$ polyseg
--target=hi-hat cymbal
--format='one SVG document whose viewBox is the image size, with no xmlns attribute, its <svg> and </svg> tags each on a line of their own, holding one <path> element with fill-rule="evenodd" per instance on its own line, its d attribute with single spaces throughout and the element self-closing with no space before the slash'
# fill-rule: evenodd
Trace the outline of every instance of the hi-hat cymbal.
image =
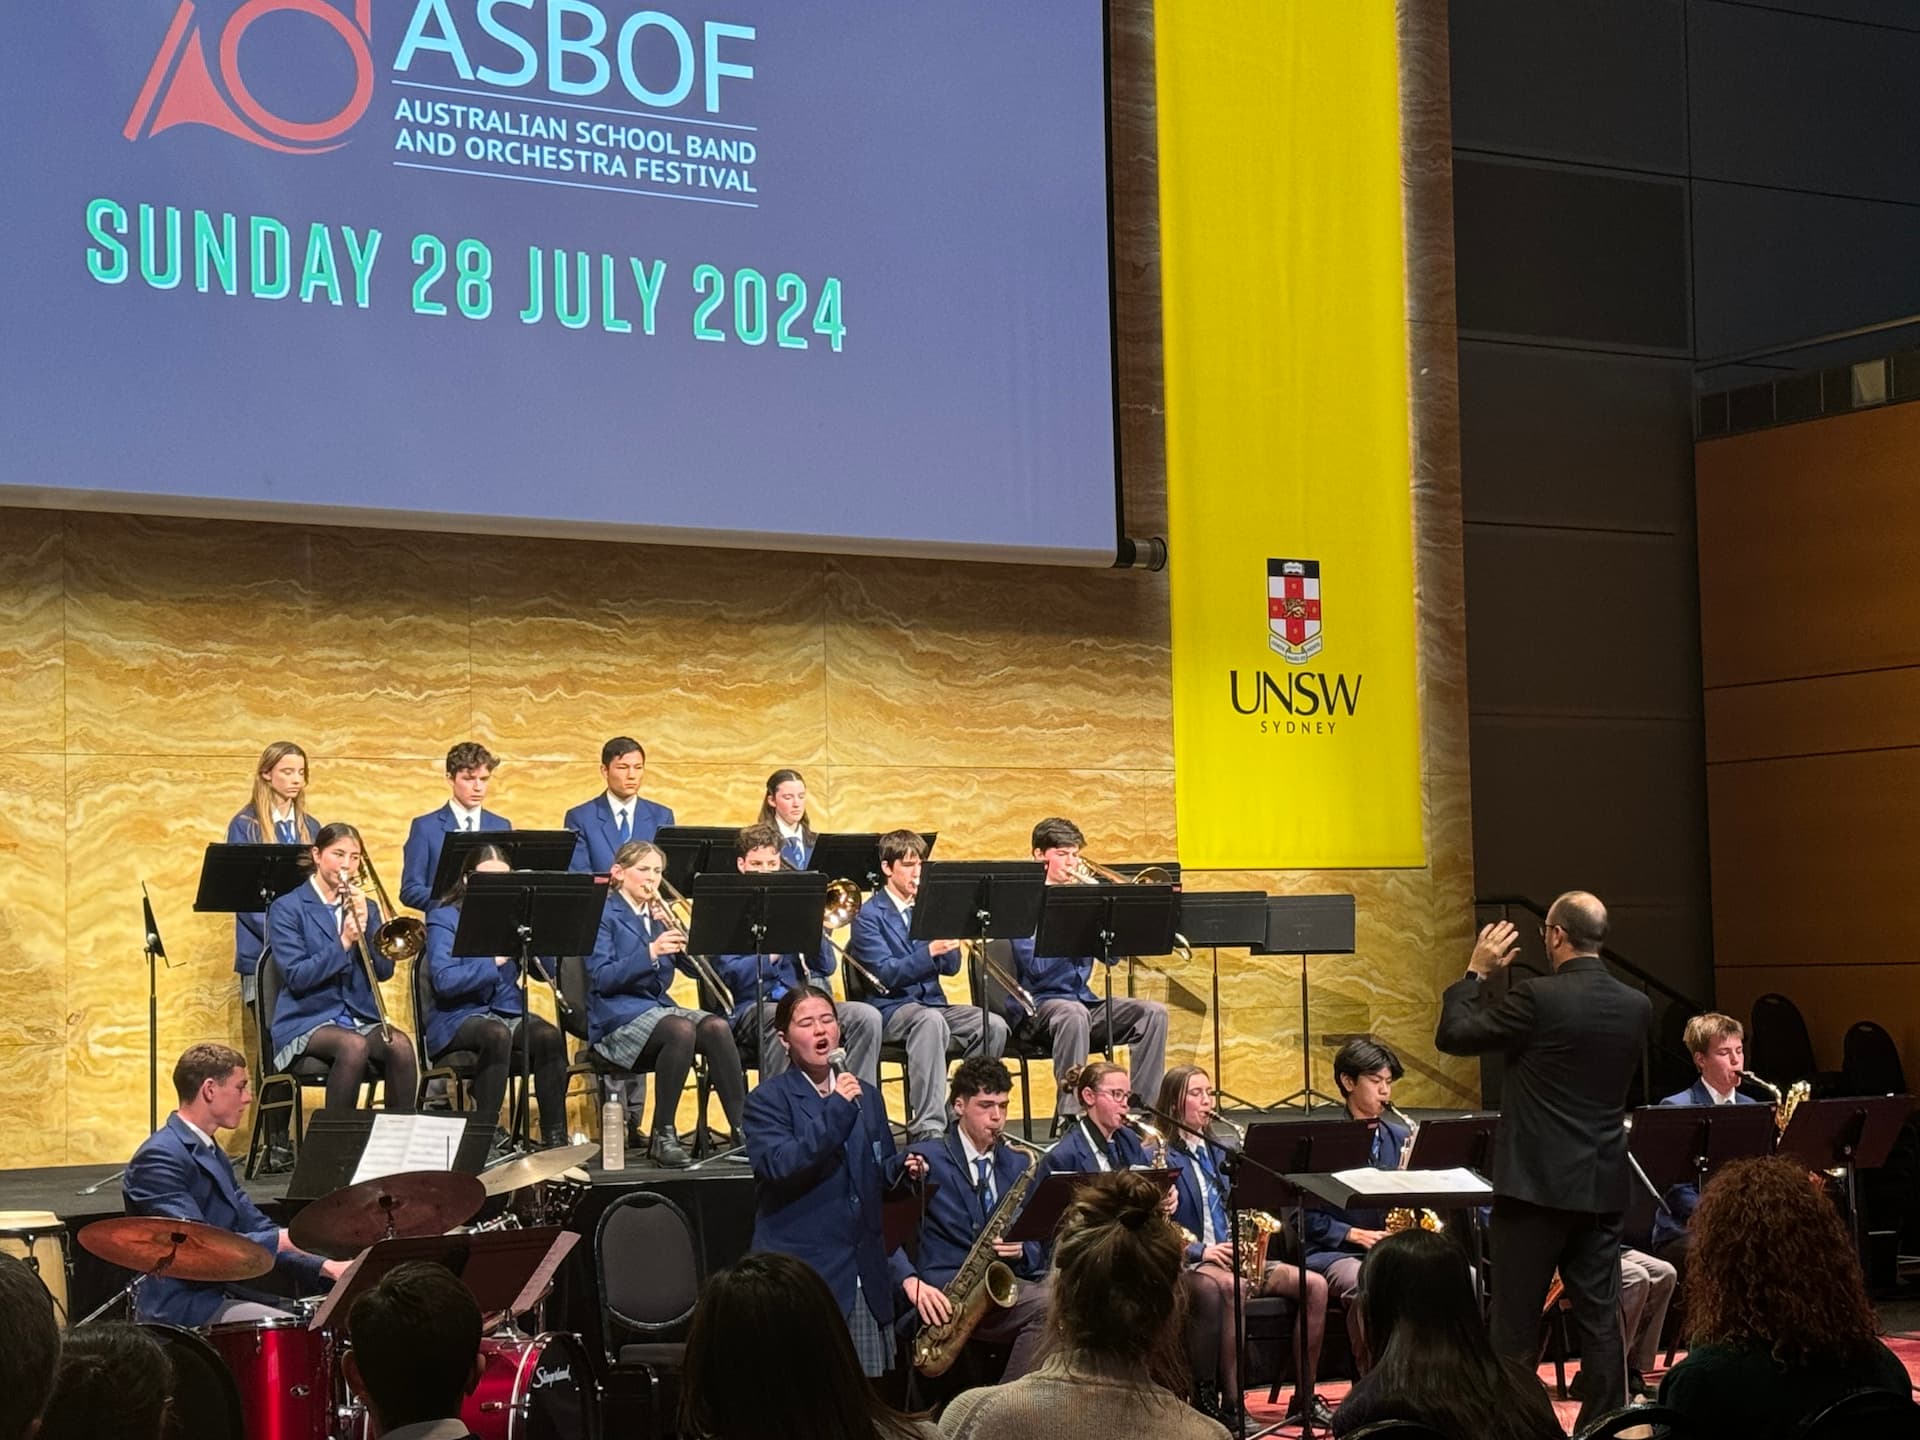
<svg viewBox="0 0 1920 1440">
<path fill-rule="evenodd" d="M 486 1193 L 477 1177 L 456 1172 L 438 1171 L 404 1173 L 381 1177 L 338 1190 L 306 1206 L 288 1228 L 293 1242 L 304 1250 L 330 1258 L 347 1259 L 383 1239 L 441 1235 L 471 1219 L 484 1203 Z"/>
<path fill-rule="evenodd" d="M 77 1238 L 86 1251 L 108 1262 L 142 1274 L 162 1273 L 168 1279 L 221 1282 L 235 1282 L 259 1277 L 272 1269 L 275 1259 L 269 1251 L 244 1236 L 207 1224 L 164 1217 L 128 1216 L 95 1221 L 80 1230 Z"/>
<path fill-rule="evenodd" d="M 482 1172 L 479 1178 L 489 1196 L 504 1194 L 531 1185 L 547 1181 L 584 1164 L 598 1154 L 600 1147 L 592 1142 L 565 1147 L 533 1152 L 502 1163 Z"/>
</svg>

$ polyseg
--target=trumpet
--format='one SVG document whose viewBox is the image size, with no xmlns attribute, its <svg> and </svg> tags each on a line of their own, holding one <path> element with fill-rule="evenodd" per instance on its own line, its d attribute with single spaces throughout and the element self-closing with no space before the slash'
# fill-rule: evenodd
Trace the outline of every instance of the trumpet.
<svg viewBox="0 0 1920 1440">
<path fill-rule="evenodd" d="M 1118 885 L 1146 884 L 1173 885 L 1178 882 L 1165 867 L 1149 865 L 1129 876 L 1078 853 L 1071 862 L 1069 874 L 1072 883 L 1083 885 L 1113 884 Z M 1176 931 L 1172 937 L 1172 951 L 1184 962 L 1192 960 L 1191 946 L 1184 935 Z"/>
<path fill-rule="evenodd" d="M 1037 1016 L 1038 1008 L 1030 993 L 1021 986 L 1010 972 L 993 959 L 984 941 L 966 941 L 962 944 L 973 946 L 972 954 L 974 961 L 984 969 L 986 973 L 1021 1009 L 1029 1019 Z"/>
<path fill-rule="evenodd" d="M 371 895 L 386 916 L 371 945 L 363 927 L 356 937 L 355 946 L 372 994 L 382 1041 L 392 1041 L 392 1027 L 385 1006 L 373 957 L 374 948 L 391 964 L 415 960 L 424 948 L 424 924 L 415 918 L 393 916 L 392 904 L 369 858 L 363 854 L 358 871 L 342 871 L 338 877 L 341 890 L 364 901 Z"/>
<path fill-rule="evenodd" d="M 691 903 L 662 876 L 650 906 L 657 920 L 686 938 L 691 932 Z M 683 955 L 699 981 L 724 1014 L 731 1014 L 735 1006 L 735 1000 L 730 990 L 708 959 L 683 950 Z"/>
<path fill-rule="evenodd" d="M 823 917 L 823 933 L 849 925 L 859 912 L 863 904 L 859 885 L 851 879 L 833 879 L 827 887 Z M 858 976 L 873 994 L 883 995 L 891 993 L 874 972 L 853 957 L 849 951 L 841 950 L 841 957 L 851 975 Z"/>
</svg>

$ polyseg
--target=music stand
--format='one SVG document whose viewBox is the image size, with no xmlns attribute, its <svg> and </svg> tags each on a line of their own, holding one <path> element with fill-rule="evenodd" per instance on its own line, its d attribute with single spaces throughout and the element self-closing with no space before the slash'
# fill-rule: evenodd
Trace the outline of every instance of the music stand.
<svg viewBox="0 0 1920 1440">
<path fill-rule="evenodd" d="M 470 868 L 470 855 L 487 848 L 501 849 L 516 870 L 567 871 L 579 838 L 570 830 L 511 829 L 490 831 L 457 831 L 446 833 L 429 892 L 430 906 L 449 893 L 460 876 Z"/>
<path fill-rule="evenodd" d="M 1307 1194 L 1302 1181 L 1369 1164 L 1374 1123 L 1349 1119 L 1338 1121 L 1290 1121 L 1257 1123 L 1247 1129 L 1243 1153 L 1227 1152 L 1227 1169 L 1233 1180 L 1228 1192 L 1236 1277 L 1240 1271 L 1239 1218 L 1243 1209 L 1292 1210 L 1296 1229 L 1299 1304 L 1304 1306 L 1307 1293 L 1304 1223 Z M 1302 1437 L 1310 1440 L 1313 1433 L 1312 1400 L 1315 1386 L 1307 1366 L 1305 1324 L 1302 1316 L 1296 1323 L 1296 1401 L 1301 1413 Z M 1240 1286 L 1234 1285 L 1234 1321 L 1240 1349 L 1240 1375 L 1248 1374 Z"/>
<path fill-rule="evenodd" d="M 831 879 L 850 879 L 866 891 L 877 892 L 885 883 L 878 852 L 880 832 L 839 832 L 818 835 L 807 868 Z M 918 832 L 926 848 L 926 857 L 930 858 L 938 832 Z"/>
<path fill-rule="evenodd" d="M 662 827 L 651 841 L 664 853 L 664 878 L 682 895 L 688 894 L 695 875 L 709 873 L 737 873 L 737 839 L 740 827 L 677 826 Z"/>
<path fill-rule="evenodd" d="M 768 954 L 795 953 L 797 976 L 804 987 L 806 960 L 817 956 L 821 942 L 827 880 L 823 872 L 799 871 L 713 873 L 697 875 L 688 894 L 693 903 L 692 929 L 686 944 L 691 953 L 706 956 L 751 953 L 755 956 L 753 1034 L 760 1035 L 760 1014 L 765 1001 L 765 968 Z"/>
<path fill-rule="evenodd" d="M 368 1110 L 322 1110 L 313 1113 L 303 1140 L 300 1155 L 283 1198 L 286 1203 L 297 1204 L 321 1198 L 351 1184 L 379 1116 Z M 477 1176 L 484 1167 L 492 1138 L 494 1120 L 467 1114 L 448 1117 L 465 1125 L 448 1169 Z"/>
<path fill-rule="evenodd" d="M 469 873 L 451 953 L 460 957 L 514 955 L 517 959 L 522 1013 L 518 1042 L 522 1082 L 512 1117 L 513 1144 L 518 1148 L 531 1149 L 530 1121 L 532 1078 L 530 1051 L 531 1017 L 529 978 L 538 963 L 535 956 L 592 954 L 608 888 L 605 878 L 561 869 Z"/>
<path fill-rule="evenodd" d="M 1642 1176 L 1661 1198 L 1670 1187 L 1684 1182 L 1703 1188 L 1709 1176 L 1731 1160 L 1764 1156 L 1773 1148 L 1775 1117 L 1770 1105 L 1649 1106 L 1637 1108 L 1630 1117 L 1629 1156 L 1642 1171 Z"/>
<path fill-rule="evenodd" d="M 1102 1172 L 1057 1171 L 1040 1179 L 1016 1218 L 1004 1233 L 1003 1238 L 1010 1242 L 1036 1241 L 1050 1243 L 1061 1218 L 1076 1192 Z M 1171 1186 L 1175 1171 L 1164 1168 L 1132 1171 L 1162 1186 Z"/>
<path fill-rule="evenodd" d="M 1857 1171 L 1881 1167 L 1886 1161 L 1905 1121 L 1914 1111 L 1913 1099 L 1908 1094 L 1807 1100 L 1798 1103 L 1778 1141 L 1776 1152 L 1800 1160 L 1810 1171 L 1842 1169 L 1850 1225 L 1858 1252 L 1862 1242 L 1857 1186 Z"/>
<path fill-rule="evenodd" d="M 909 939 L 915 941 L 951 938 L 983 945 L 995 936 L 1024 936 L 1033 934 L 1038 924 L 1045 881 L 1045 865 L 1031 861 L 1004 862 L 926 862 L 922 868 Z M 987 1026 L 986 978 L 983 960 L 977 953 L 970 968 L 970 986 L 980 1017 L 977 1052 L 984 1054 Z"/>
<path fill-rule="evenodd" d="M 1213 1034 L 1213 1076 L 1216 1098 L 1249 1108 L 1259 1108 L 1224 1089 L 1221 1017 L 1219 949 L 1224 948 L 1249 948 L 1264 945 L 1267 932 L 1267 895 L 1261 891 L 1237 892 L 1181 892 L 1178 899 L 1176 926 L 1191 948 L 1208 948 L 1211 961 L 1211 1018 Z"/>
<path fill-rule="evenodd" d="M 1112 967 L 1120 955 L 1162 955 L 1170 952 L 1174 930 L 1175 888 L 1169 884 L 1059 885 L 1044 887 L 1034 950 L 1036 958 L 1076 958 L 1093 954 L 1105 968 L 1103 983 L 1108 1021 L 1104 1054 L 1110 1063 L 1113 1057 L 1113 1028 L 1111 1023 Z"/>
<path fill-rule="evenodd" d="M 1501 1118 L 1498 1112 L 1421 1120 L 1405 1164 L 1408 1170 L 1430 1171 L 1464 1169 L 1485 1176 L 1491 1176 L 1494 1142 Z M 1468 1224 L 1474 1240 L 1472 1278 L 1476 1300 L 1485 1310 L 1486 1298 L 1485 1259 L 1488 1253 L 1482 1207 L 1477 1204 L 1467 1207 Z"/>
<path fill-rule="evenodd" d="M 554 1226 L 381 1240 L 354 1258 L 317 1308 L 307 1328 L 325 1329 L 336 1314 L 344 1319 L 356 1298 L 398 1265 L 416 1261 L 439 1264 L 456 1276 L 471 1292 L 482 1314 L 521 1314 L 535 1307 L 558 1267 L 582 1237 Z"/>
<path fill-rule="evenodd" d="M 1297 955 L 1300 967 L 1303 1085 L 1264 1110 L 1299 1105 L 1311 1114 L 1317 1100 L 1338 1106 L 1343 1102 L 1314 1088 L 1312 1077 L 1312 1039 L 1310 1027 L 1308 960 L 1309 955 L 1352 954 L 1355 950 L 1355 897 L 1350 894 L 1325 894 L 1317 895 L 1280 895 L 1269 897 L 1267 934 L 1255 953 Z"/>
</svg>

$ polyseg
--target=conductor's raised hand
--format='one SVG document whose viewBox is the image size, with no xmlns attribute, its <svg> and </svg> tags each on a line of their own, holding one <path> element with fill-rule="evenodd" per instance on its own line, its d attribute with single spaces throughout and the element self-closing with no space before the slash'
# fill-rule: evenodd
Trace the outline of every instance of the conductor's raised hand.
<svg viewBox="0 0 1920 1440">
<path fill-rule="evenodd" d="M 1510 922 L 1502 920 L 1491 923 L 1481 928 L 1469 962 L 1469 970 L 1484 979 L 1511 963 L 1519 947 L 1518 929 Z"/>
</svg>

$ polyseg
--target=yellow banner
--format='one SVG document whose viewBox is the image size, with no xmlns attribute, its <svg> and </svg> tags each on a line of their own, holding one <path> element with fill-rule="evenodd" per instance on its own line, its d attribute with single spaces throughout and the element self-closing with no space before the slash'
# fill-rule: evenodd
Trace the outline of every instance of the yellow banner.
<svg viewBox="0 0 1920 1440">
<path fill-rule="evenodd" d="M 1408 420 L 1407 343 L 1395 6 L 1385 0 L 1180 0 L 1155 6 L 1167 425 L 1175 779 L 1180 861 L 1193 868 L 1368 868 L 1424 865 Z"/>
</svg>

